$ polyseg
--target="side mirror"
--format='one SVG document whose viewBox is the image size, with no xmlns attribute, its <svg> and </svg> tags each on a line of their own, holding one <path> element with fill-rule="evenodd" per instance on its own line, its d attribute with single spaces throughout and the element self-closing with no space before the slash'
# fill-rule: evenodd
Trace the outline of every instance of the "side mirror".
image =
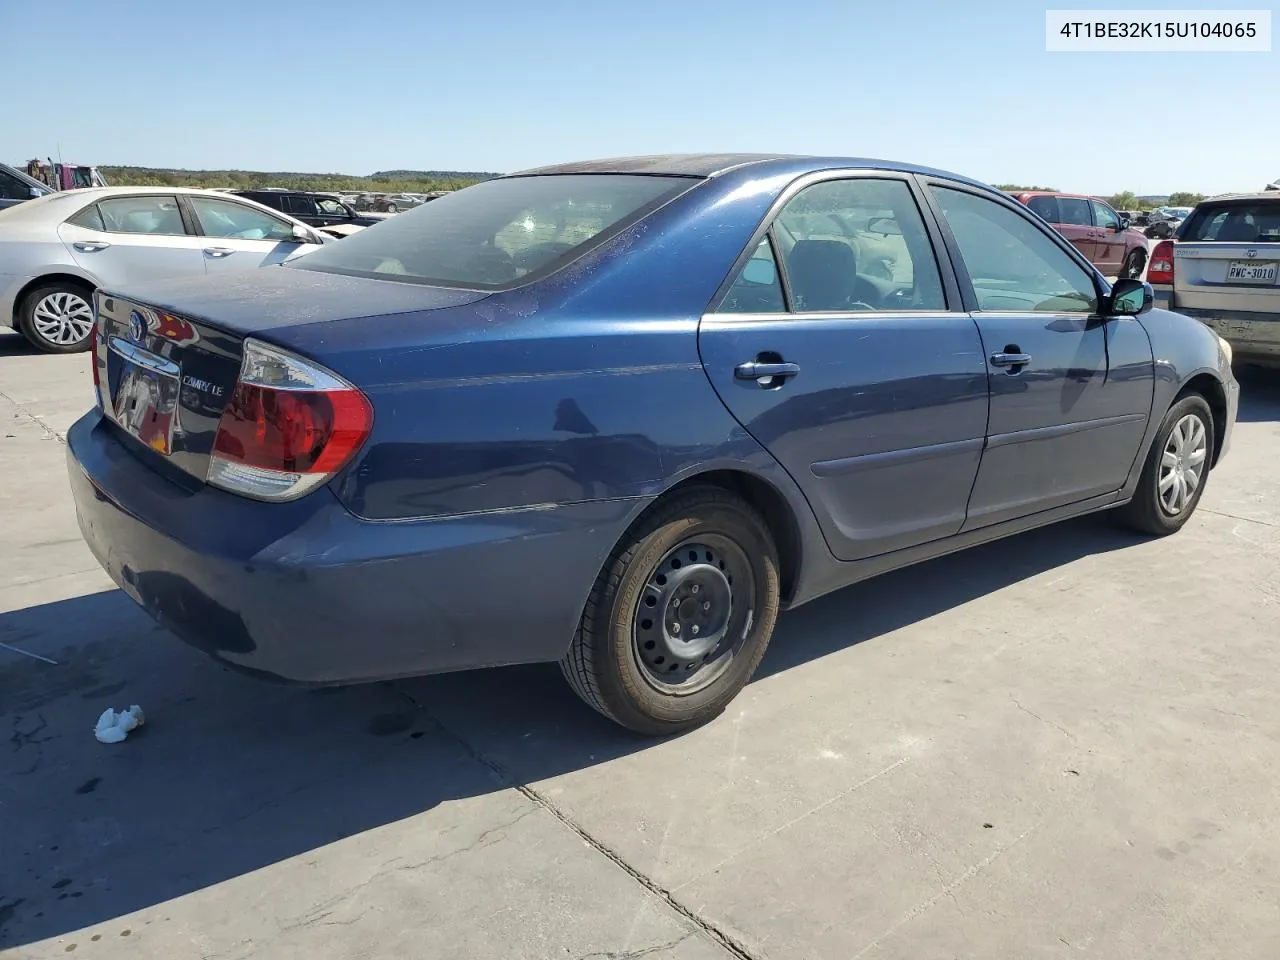
<svg viewBox="0 0 1280 960">
<path fill-rule="evenodd" d="M 317 235 L 302 224 L 294 224 L 292 234 L 294 240 L 301 243 L 318 243 L 323 242 L 318 239 Z"/>
<path fill-rule="evenodd" d="M 1114 229 L 1117 233 L 1123 232 L 1130 227 L 1130 220 L 1127 218 L 1120 218 Z"/>
<path fill-rule="evenodd" d="M 1136 279 L 1123 278 L 1117 280 L 1111 291 L 1105 314 L 1112 316 L 1137 316 L 1152 310 L 1154 303 L 1154 291 L 1150 284 Z"/>
<path fill-rule="evenodd" d="M 37 187 L 29 187 L 28 190 L 30 198 L 33 199 L 39 198 L 45 195 L 47 192 Z"/>
</svg>

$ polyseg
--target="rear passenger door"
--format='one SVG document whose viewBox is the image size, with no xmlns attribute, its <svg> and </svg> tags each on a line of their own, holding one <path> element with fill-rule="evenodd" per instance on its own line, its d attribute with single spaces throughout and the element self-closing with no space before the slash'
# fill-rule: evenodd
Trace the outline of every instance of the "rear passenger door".
<svg viewBox="0 0 1280 960">
<path fill-rule="evenodd" d="M 699 349 L 708 378 L 739 423 L 783 465 L 807 496 L 834 556 L 853 561 L 949 536 L 961 528 L 982 449 L 987 417 L 987 389 L 982 344 L 973 320 L 964 312 L 951 273 L 941 270 L 934 251 L 941 237 L 922 217 L 918 189 L 910 178 L 877 172 L 863 177 L 825 178 L 792 186 L 775 218 L 763 224 L 699 326 Z"/>
<path fill-rule="evenodd" d="M 203 274 L 202 241 L 191 233 L 175 195 L 142 194 L 135 196 L 115 196 L 84 207 L 61 225 L 57 232 L 77 264 L 97 279 L 100 286 L 110 287 L 137 282 Z"/>
</svg>

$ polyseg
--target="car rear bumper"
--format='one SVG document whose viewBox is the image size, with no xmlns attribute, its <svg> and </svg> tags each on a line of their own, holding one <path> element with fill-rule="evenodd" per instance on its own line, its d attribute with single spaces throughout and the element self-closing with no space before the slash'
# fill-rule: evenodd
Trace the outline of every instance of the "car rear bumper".
<svg viewBox="0 0 1280 960">
<path fill-rule="evenodd" d="M 1230 344 L 1236 356 L 1280 359 L 1280 313 L 1233 311 L 1178 307 L 1176 311 L 1201 321 Z"/>
<path fill-rule="evenodd" d="M 494 665 L 559 659 L 567 648 L 591 586 L 612 546 L 640 505 L 637 501 L 605 501 L 395 523 L 362 521 L 346 511 L 326 487 L 293 503 L 262 504 L 209 488 L 185 489 L 142 462 L 95 409 L 76 423 L 68 433 L 68 467 L 80 528 L 93 553 L 116 583 L 154 618 L 185 641 L 236 668 L 277 679 L 311 683 L 357 682 Z"/>
</svg>

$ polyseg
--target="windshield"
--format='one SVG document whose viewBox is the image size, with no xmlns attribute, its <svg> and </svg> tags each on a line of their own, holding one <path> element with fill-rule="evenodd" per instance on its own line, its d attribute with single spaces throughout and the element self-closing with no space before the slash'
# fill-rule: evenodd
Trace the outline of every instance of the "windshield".
<svg viewBox="0 0 1280 960">
<path fill-rule="evenodd" d="M 1185 224 L 1181 238 L 1184 241 L 1200 242 L 1209 241 L 1247 243 L 1270 242 L 1280 242 L 1280 202 L 1257 201 L 1251 202 L 1200 206 L 1193 217 Z"/>
<path fill-rule="evenodd" d="M 514 286 L 548 274 L 699 181 L 686 177 L 588 174 L 500 178 L 482 182 L 401 214 L 290 263 L 291 268 L 447 286 L 492 289 Z"/>
</svg>

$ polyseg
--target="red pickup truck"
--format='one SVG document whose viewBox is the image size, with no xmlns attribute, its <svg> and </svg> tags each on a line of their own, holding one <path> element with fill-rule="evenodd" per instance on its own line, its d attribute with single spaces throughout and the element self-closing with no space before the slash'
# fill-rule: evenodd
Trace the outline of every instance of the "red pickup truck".
<svg viewBox="0 0 1280 960">
<path fill-rule="evenodd" d="M 1090 197 L 1063 193 L 1039 191 L 1012 193 L 1013 197 L 1039 215 L 1069 240 L 1107 277 L 1140 278 L 1147 263 L 1148 249 L 1146 238 L 1139 231 L 1129 228 L 1127 222 L 1106 202 Z"/>
</svg>

